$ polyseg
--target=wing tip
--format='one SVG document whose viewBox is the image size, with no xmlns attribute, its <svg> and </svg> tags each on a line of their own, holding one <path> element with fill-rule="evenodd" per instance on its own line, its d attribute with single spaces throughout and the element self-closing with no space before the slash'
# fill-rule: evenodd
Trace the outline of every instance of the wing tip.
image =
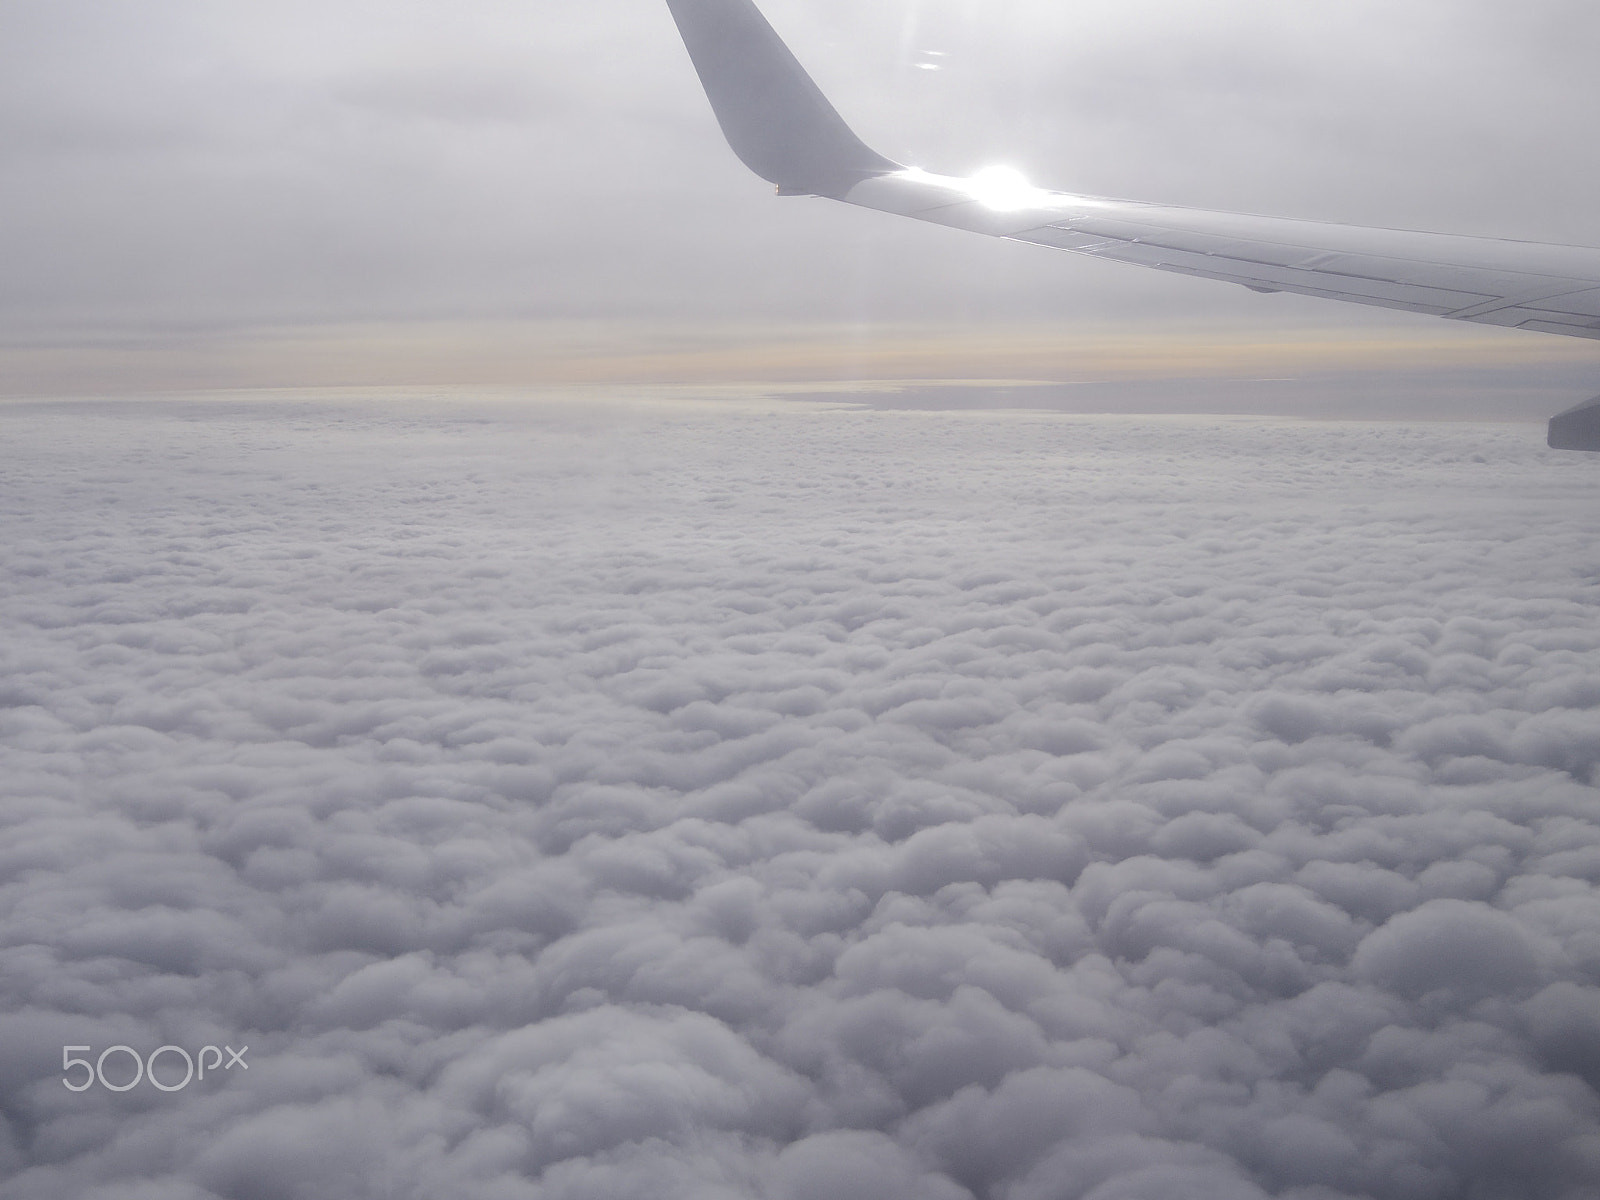
<svg viewBox="0 0 1600 1200">
<path fill-rule="evenodd" d="M 903 168 L 865 145 L 832 106 L 752 0 L 666 0 L 722 130 L 735 154 L 757 175 L 777 185 L 780 194 L 812 194 L 840 197 L 861 180 Z"/>
</svg>

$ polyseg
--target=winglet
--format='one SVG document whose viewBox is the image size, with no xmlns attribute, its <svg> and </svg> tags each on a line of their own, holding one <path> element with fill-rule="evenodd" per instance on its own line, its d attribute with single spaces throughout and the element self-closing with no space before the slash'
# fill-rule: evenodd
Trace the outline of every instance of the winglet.
<svg viewBox="0 0 1600 1200">
<path fill-rule="evenodd" d="M 666 0 L 724 134 L 736 154 L 754 173 L 777 185 L 782 194 L 812 194 L 839 198 L 864 179 L 903 168 L 871 150 L 853 133 L 751 0 Z"/>
</svg>

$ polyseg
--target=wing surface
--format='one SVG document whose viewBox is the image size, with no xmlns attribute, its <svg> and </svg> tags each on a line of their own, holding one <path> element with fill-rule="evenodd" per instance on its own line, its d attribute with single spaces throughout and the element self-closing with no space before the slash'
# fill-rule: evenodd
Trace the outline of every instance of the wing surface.
<svg viewBox="0 0 1600 1200">
<path fill-rule="evenodd" d="M 901 216 L 1092 256 L 1242 285 L 1261 292 L 1289 292 L 1485 324 L 1600 340 L 1600 249 L 1433 233 L 1341 225 L 1177 207 L 1041 190 L 1002 170 L 964 178 L 936 175 L 883 158 L 857 138 L 750 0 L 667 0 L 722 128 L 740 159 L 786 194 L 814 194 Z"/>
<path fill-rule="evenodd" d="M 1113 260 L 1239 284 L 1261 291 L 1285 291 L 1495 325 L 1600 339 L 1600 250 L 1412 231 L 1378 229 L 1210 211 L 1041 191 L 987 178 L 959 179 L 903 169 L 863 180 L 842 197 L 846 202 L 951 226 Z"/>
</svg>

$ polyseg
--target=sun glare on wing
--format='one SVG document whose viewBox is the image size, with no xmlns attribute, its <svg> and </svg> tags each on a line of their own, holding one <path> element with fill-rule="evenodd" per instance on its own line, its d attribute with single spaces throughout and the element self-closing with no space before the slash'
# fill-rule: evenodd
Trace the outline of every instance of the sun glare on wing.
<svg viewBox="0 0 1600 1200">
<path fill-rule="evenodd" d="M 965 181 L 968 190 L 975 200 L 989 209 L 1002 212 L 1013 211 L 1041 204 L 1048 193 L 1032 186 L 1021 172 L 1006 166 L 991 166 L 973 175 Z"/>
</svg>

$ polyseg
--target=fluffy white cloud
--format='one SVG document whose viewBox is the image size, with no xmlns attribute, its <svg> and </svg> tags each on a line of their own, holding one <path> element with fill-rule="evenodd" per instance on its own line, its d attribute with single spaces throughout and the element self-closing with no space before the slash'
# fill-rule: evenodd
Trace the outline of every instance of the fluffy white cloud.
<svg viewBox="0 0 1600 1200">
<path fill-rule="evenodd" d="M 370 1197 L 1048 1200 L 1583 1200 L 1600 1187 L 1600 831 L 1594 819 L 1600 672 L 1594 464 L 1542 450 L 1526 429 L 818 410 L 817 406 L 412 399 L 8 406 L 0 628 L 0 1160 L 8 1196 Z M 174 1093 L 64 1089 L 60 1047 L 249 1045 L 249 1064 Z"/>
</svg>

